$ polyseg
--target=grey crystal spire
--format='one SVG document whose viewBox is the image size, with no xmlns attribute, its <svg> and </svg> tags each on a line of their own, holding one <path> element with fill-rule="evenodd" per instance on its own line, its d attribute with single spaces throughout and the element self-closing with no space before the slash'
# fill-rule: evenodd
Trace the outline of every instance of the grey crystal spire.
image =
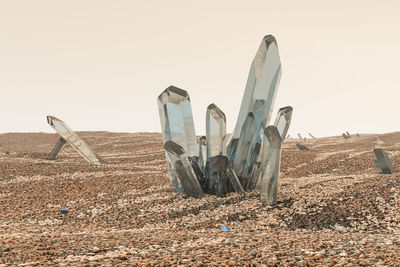
<svg viewBox="0 0 400 267">
<path fill-rule="evenodd" d="M 280 134 L 278 130 L 275 126 L 269 126 L 265 129 L 264 138 L 264 142 L 268 143 L 268 151 L 264 151 L 267 155 L 264 154 L 263 165 L 263 169 L 261 175 L 260 191 L 261 201 L 265 204 L 272 205 L 276 203 L 278 186 L 278 182 L 280 166 L 281 148 L 282 140 Z"/>
<path fill-rule="evenodd" d="M 394 173 L 394 170 L 391 162 L 387 154 L 383 149 L 377 148 L 373 150 L 373 155 L 375 164 L 381 174 L 390 174 Z"/>
<path fill-rule="evenodd" d="M 90 148 L 88 144 L 77 135 L 66 123 L 59 119 L 53 116 L 47 116 L 47 121 L 50 126 L 60 135 L 60 138 L 56 145 L 53 149 L 49 156 L 49 159 L 55 159 L 57 155 L 61 150 L 63 146 L 67 143 L 73 148 L 87 161 L 92 164 L 99 165 L 105 162 L 97 155 L 95 151 Z"/>
<path fill-rule="evenodd" d="M 165 149 L 168 153 L 171 166 L 174 170 L 178 179 L 180 186 L 185 193 L 189 196 L 196 197 L 194 198 L 199 198 L 203 197 L 203 192 L 200 184 L 191 163 L 184 150 L 183 147 L 172 141 L 167 141 L 164 145 Z"/>
<path fill-rule="evenodd" d="M 240 136 L 243 126 L 248 114 L 252 112 L 255 118 L 256 126 L 259 136 L 253 140 L 253 148 L 255 143 L 261 143 L 262 139 L 263 131 L 269 121 L 281 75 L 281 63 L 278 49 L 275 37 L 271 35 L 267 35 L 263 39 L 251 65 L 245 90 L 235 128 L 230 142 L 228 148 L 228 158 L 234 157 L 233 153 L 237 150 L 233 147 L 239 143 L 237 140 Z"/>
<path fill-rule="evenodd" d="M 173 141 L 182 147 L 189 158 L 198 159 L 199 153 L 199 148 L 196 139 L 189 94 L 186 91 L 176 87 L 170 86 L 161 93 L 158 98 L 158 106 L 164 144 L 168 141 Z M 170 185 L 173 190 L 177 192 L 182 192 L 182 188 L 180 187 L 175 173 L 168 162 L 168 153 L 166 152 L 168 170 Z"/>
</svg>

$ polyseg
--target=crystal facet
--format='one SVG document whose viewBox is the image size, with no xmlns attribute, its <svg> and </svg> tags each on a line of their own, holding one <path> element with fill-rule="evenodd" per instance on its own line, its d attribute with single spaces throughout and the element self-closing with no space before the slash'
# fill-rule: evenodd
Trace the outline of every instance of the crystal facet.
<svg viewBox="0 0 400 267">
<path fill-rule="evenodd" d="M 105 163 L 89 146 L 86 142 L 81 139 L 70 127 L 61 120 L 55 117 L 51 116 L 47 116 L 47 121 L 52 128 L 56 130 L 61 137 L 56 145 L 53 149 L 49 156 L 49 159 L 54 159 L 61 150 L 64 144 L 67 143 L 72 147 L 86 160 L 90 163 L 98 165 Z"/>
<path fill-rule="evenodd" d="M 287 106 L 287 107 L 280 108 L 276 117 L 275 124 L 274 122 L 275 127 L 277 127 L 279 133 L 282 139 L 282 143 L 284 141 L 288 131 L 290 125 L 293 109 L 291 106 Z"/>
<path fill-rule="evenodd" d="M 164 145 L 165 149 L 168 153 L 171 166 L 174 170 L 180 184 L 180 186 L 187 195 L 192 197 L 199 198 L 203 197 L 203 192 L 198 179 L 193 168 L 191 163 L 184 150 L 182 146 L 172 141 L 167 141 Z"/>
<path fill-rule="evenodd" d="M 280 134 L 278 130 L 275 126 L 269 126 L 265 129 L 264 138 L 264 142 L 268 142 L 268 150 L 264 156 L 263 169 L 261 175 L 261 184 L 260 191 L 261 201 L 266 204 L 271 205 L 276 204 L 278 185 L 279 172 L 280 166 L 281 148 L 282 140 Z"/>
</svg>

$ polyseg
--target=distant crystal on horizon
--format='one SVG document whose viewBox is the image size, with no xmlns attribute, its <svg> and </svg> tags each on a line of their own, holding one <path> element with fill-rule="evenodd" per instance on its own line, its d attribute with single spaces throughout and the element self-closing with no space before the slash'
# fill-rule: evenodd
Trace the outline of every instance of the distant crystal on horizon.
<svg viewBox="0 0 400 267">
<path fill-rule="evenodd" d="M 228 157 L 230 162 L 237 162 L 237 160 L 233 160 L 236 156 L 238 146 L 240 141 L 238 140 L 243 131 L 249 113 L 253 114 L 254 118 L 256 134 L 249 145 L 250 152 L 248 153 L 249 159 L 242 168 L 234 163 L 234 167 L 239 177 L 243 174 L 241 169 L 252 169 L 258 158 L 257 148 L 259 151 L 262 141 L 263 131 L 269 121 L 281 75 L 281 63 L 278 49 L 275 37 L 271 35 L 266 35 L 263 39 L 260 45 L 251 65 L 238 117 L 231 140 L 228 146 Z"/>
<path fill-rule="evenodd" d="M 312 137 L 313 139 L 317 139 L 310 133 L 308 133 L 310 137 Z"/>
<path fill-rule="evenodd" d="M 188 94 L 185 90 L 172 86 L 170 86 L 161 93 L 158 98 L 158 106 L 164 144 L 168 141 L 173 141 L 182 147 L 186 153 L 188 157 L 196 161 L 200 167 L 199 161 L 199 149 L 196 138 L 191 106 L 190 102 L 190 98 Z M 169 178 L 171 189 L 177 192 L 182 192 L 182 188 L 180 188 L 175 174 L 170 165 L 167 163 Z M 169 156 L 166 152 L 167 161 Z"/>
<path fill-rule="evenodd" d="M 376 166 L 381 174 L 390 174 L 394 173 L 394 170 L 391 162 L 387 154 L 383 149 L 377 148 L 373 150 L 374 161 Z"/>
<path fill-rule="evenodd" d="M 304 140 L 300 133 L 297 134 L 300 140 Z"/>
<path fill-rule="evenodd" d="M 296 144 L 296 145 L 299 150 L 307 151 L 310 150 L 309 148 L 304 145 L 303 145 L 299 143 Z"/>
<path fill-rule="evenodd" d="M 105 163 L 104 160 L 99 157 L 94 150 L 91 149 L 88 144 L 77 135 L 66 123 L 59 119 L 53 116 L 47 116 L 47 121 L 50 126 L 60 135 L 60 138 L 56 145 L 53 149 L 49 156 L 49 159 L 55 159 L 57 155 L 61 150 L 63 146 L 67 143 L 73 148 L 87 161 L 92 164 L 99 165 Z"/>
<path fill-rule="evenodd" d="M 165 150 L 168 152 L 170 162 L 173 169 L 178 179 L 180 186 L 185 194 L 192 197 L 199 198 L 203 197 L 203 192 L 201 186 L 190 161 L 185 152 L 183 147 L 173 141 L 167 141 L 164 145 Z"/>
<path fill-rule="evenodd" d="M 278 184 L 280 165 L 281 149 L 282 139 L 280 134 L 278 130 L 275 126 L 268 126 L 264 132 L 264 142 L 268 144 L 268 151 L 263 151 L 266 153 L 265 158 L 263 162 L 263 169 L 261 174 L 260 193 L 261 201 L 265 204 L 272 205 L 277 202 L 277 198 Z"/>
</svg>

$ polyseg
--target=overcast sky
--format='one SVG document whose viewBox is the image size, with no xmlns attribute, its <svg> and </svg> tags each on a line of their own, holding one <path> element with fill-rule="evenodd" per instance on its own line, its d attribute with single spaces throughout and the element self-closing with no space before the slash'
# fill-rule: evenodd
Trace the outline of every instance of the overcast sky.
<svg viewBox="0 0 400 267">
<path fill-rule="evenodd" d="M 0 0 L 0 132 L 53 132 L 46 120 L 46 115 L 53 115 L 63 120 L 74 130 L 98 130 L 132 132 L 161 132 L 156 98 L 170 84 L 188 91 L 191 98 L 197 135 L 205 134 L 205 112 L 208 104 L 216 103 L 226 113 L 228 133 L 234 129 L 251 61 L 264 35 L 273 34 L 277 40 L 282 62 L 282 77 L 273 112 L 274 116 L 279 107 L 290 105 L 294 108 L 289 134 L 310 132 L 317 136 L 339 135 L 344 131 L 364 133 L 379 133 L 399 131 L 400 97 L 400 1 L 345 0 L 259 1 L 209 0 L 128 1 L 76 0 L 62 1 Z"/>
</svg>

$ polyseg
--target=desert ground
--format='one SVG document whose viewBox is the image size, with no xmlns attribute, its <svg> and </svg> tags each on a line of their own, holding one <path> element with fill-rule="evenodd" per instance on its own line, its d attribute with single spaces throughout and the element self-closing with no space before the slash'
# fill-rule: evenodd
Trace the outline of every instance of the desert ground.
<svg viewBox="0 0 400 267">
<path fill-rule="evenodd" d="M 301 141 L 311 151 L 299 151 L 296 146 L 298 139 L 287 139 L 283 147 L 277 206 L 262 206 L 257 191 L 240 196 L 232 192 L 224 198 L 208 195 L 201 200 L 170 192 L 161 135 L 156 133 L 77 132 L 108 163 L 100 166 L 91 166 L 68 145 L 53 162 L 45 159 L 59 138 L 56 134 L 38 133 L 16 133 L 0 134 L 0 266 L 87 265 L 126 265 L 163 266 L 186 265 L 192 266 L 225 265 L 352 266 L 400 266 L 400 137 L 400 133 L 355 136 L 346 140 L 342 136 Z M 383 147 L 390 157 L 397 174 L 380 175 L 373 162 L 372 149 Z M 221 226 L 227 226 L 229 232 L 221 232 Z M 61 214 L 61 208 L 66 208 L 69 213 Z"/>
</svg>

